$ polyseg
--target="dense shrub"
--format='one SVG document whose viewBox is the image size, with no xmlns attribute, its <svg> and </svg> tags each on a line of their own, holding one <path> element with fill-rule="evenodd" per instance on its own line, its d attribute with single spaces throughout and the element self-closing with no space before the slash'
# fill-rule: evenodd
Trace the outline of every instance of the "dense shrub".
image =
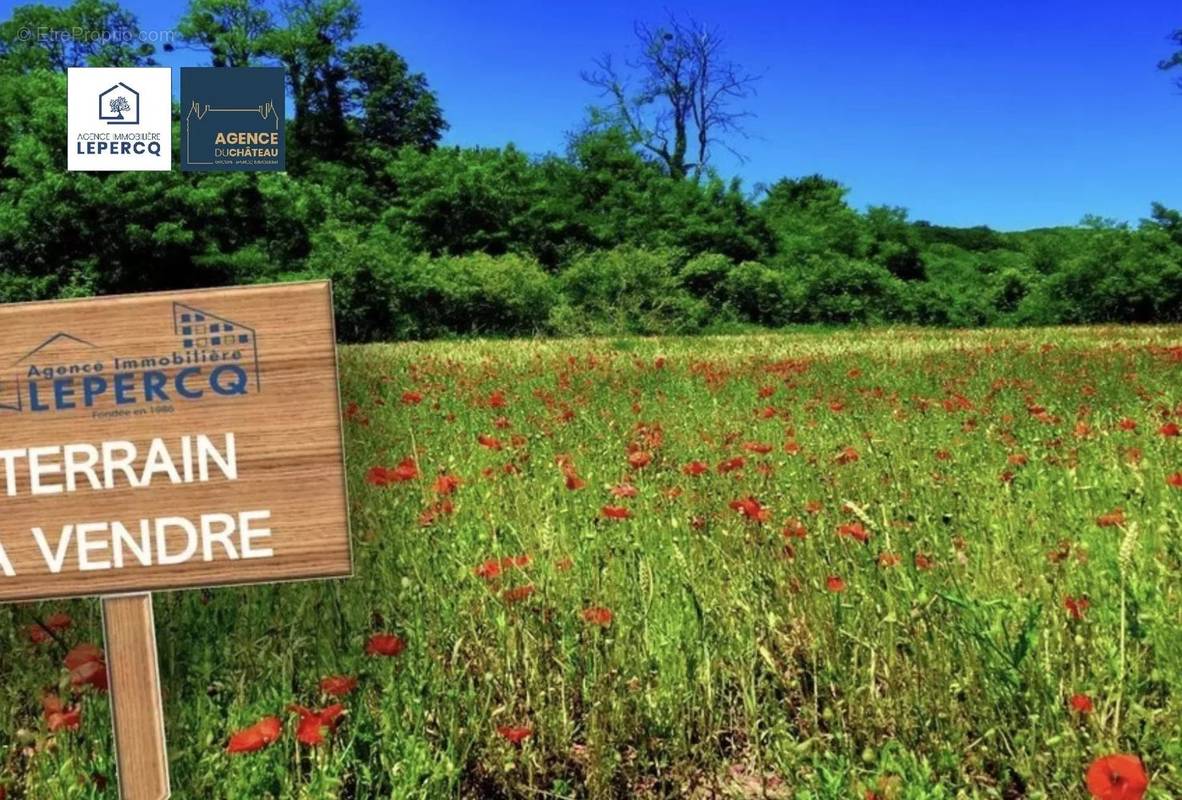
<svg viewBox="0 0 1182 800">
<path fill-rule="evenodd" d="M 474 252 L 466 256 L 418 257 L 414 262 L 409 286 L 403 288 L 412 303 L 419 321 L 419 334 L 425 336 L 439 336 L 451 333 L 478 335 L 502 334 L 527 335 L 544 332 L 550 312 L 558 298 L 554 280 L 532 258 L 513 254 L 494 256 Z"/>
<path fill-rule="evenodd" d="M 618 331 L 645 334 L 681 332 L 693 332 L 709 319 L 709 306 L 704 300 L 694 297 L 681 282 L 679 273 L 684 263 L 684 256 L 680 251 L 666 249 L 651 251 L 630 247 L 620 247 L 605 251 L 597 251 L 578 257 L 560 277 L 566 304 L 553 321 L 561 333 Z"/>
<path fill-rule="evenodd" d="M 883 267 L 864 260 L 833 257 L 823 263 L 814 258 L 795 271 L 799 282 L 798 307 L 793 317 L 801 321 L 831 323 L 863 323 L 880 322 L 902 319 L 905 306 L 905 288 L 902 282 Z"/>
<path fill-rule="evenodd" d="M 788 274 L 770 268 L 758 262 L 747 261 L 735 266 L 727 275 L 724 284 L 724 293 L 727 304 L 737 312 L 740 318 L 766 326 L 780 326 L 794 321 L 794 314 L 800 315 L 799 306 L 803 300 L 802 290 L 794 286 Z"/>
</svg>

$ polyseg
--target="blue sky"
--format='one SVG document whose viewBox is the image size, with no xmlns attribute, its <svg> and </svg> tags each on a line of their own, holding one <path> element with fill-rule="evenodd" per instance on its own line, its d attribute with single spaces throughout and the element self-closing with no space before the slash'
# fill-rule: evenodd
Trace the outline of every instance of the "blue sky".
<svg viewBox="0 0 1182 800">
<path fill-rule="evenodd" d="M 1182 207 L 1182 90 L 1154 64 L 1170 53 L 1169 32 L 1182 26 L 1182 7 L 1174 0 L 1138 0 L 1126 3 L 932 0 L 798 2 L 601 0 L 594 2 L 363 0 L 362 41 L 385 41 L 428 77 L 452 126 L 445 142 L 463 145 L 515 144 L 530 153 L 560 151 L 597 95 L 578 75 L 602 51 L 628 52 L 634 19 L 660 20 L 669 8 L 721 27 L 733 59 L 764 75 L 750 106 L 752 139 L 736 144 L 749 158 L 745 165 L 722 153 L 716 165 L 724 174 L 741 176 L 746 185 L 819 171 L 848 185 L 854 205 L 885 204 L 907 206 L 913 218 L 954 225 L 988 224 L 1001 230 L 1077 223 L 1086 212 L 1133 222 L 1148 213 L 1151 200 Z M 146 29 L 170 29 L 185 4 L 158 0 L 124 0 Z M 182 52 L 162 58 L 164 64 L 200 63 L 200 54 Z"/>
</svg>

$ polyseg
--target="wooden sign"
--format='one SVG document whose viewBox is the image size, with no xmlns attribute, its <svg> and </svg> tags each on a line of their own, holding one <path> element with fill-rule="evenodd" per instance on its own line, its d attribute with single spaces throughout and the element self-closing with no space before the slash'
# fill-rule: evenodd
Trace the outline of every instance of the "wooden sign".
<svg viewBox="0 0 1182 800">
<path fill-rule="evenodd" d="M 149 591 L 349 576 L 351 560 L 330 284 L 318 282 L 0 306 L 0 603 L 85 595 L 122 595 L 104 602 L 104 623 L 123 797 L 158 798 L 168 795 Z"/>
</svg>

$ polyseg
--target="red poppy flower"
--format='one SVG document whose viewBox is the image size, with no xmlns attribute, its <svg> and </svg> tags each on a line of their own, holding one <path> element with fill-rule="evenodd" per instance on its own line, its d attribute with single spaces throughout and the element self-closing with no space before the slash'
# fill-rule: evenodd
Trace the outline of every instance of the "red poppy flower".
<svg viewBox="0 0 1182 800">
<path fill-rule="evenodd" d="M 645 451 L 638 451 L 629 454 L 628 459 L 629 465 L 634 469 L 641 469 L 650 464 L 652 460 L 652 455 Z"/>
<path fill-rule="evenodd" d="M 837 532 L 839 536 L 848 537 L 852 538 L 862 543 L 866 542 L 870 535 L 861 522 L 856 521 L 851 523 L 844 523 L 840 525 Z"/>
<path fill-rule="evenodd" d="M 475 567 L 474 574 L 478 577 L 488 580 L 494 579 L 500 576 L 502 569 L 501 563 L 499 559 L 490 559 Z"/>
<path fill-rule="evenodd" d="M 572 491 L 576 491 L 585 487 L 586 486 L 586 482 L 572 470 L 565 473 L 565 485 L 568 490 Z"/>
<path fill-rule="evenodd" d="M 614 487 L 610 490 L 613 496 L 620 498 L 633 498 L 637 496 L 638 492 L 635 486 L 627 483 L 623 483 Z"/>
<path fill-rule="evenodd" d="M 749 496 L 744 498 L 730 502 L 729 507 L 736 511 L 749 520 L 755 522 L 763 523 L 770 520 L 770 511 L 759 503 L 754 497 Z"/>
<path fill-rule="evenodd" d="M 1182 489 L 1182 472 L 1177 472 L 1167 476 L 1166 481 L 1167 484 L 1173 487 Z"/>
<path fill-rule="evenodd" d="M 68 670 L 72 670 L 87 663 L 103 660 L 103 651 L 95 645 L 90 643 L 83 643 L 78 645 L 68 652 L 64 661 L 65 666 Z"/>
<path fill-rule="evenodd" d="M 504 447 L 500 440 L 492 436 L 481 434 L 477 436 L 477 440 L 480 445 L 491 450 L 500 450 Z"/>
<path fill-rule="evenodd" d="M 801 521 L 795 518 L 790 518 L 783 529 L 782 534 L 785 538 L 805 539 L 807 536 L 807 529 Z"/>
<path fill-rule="evenodd" d="M 609 609 L 605 607 L 587 607 L 582 612 L 582 617 L 585 622 L 602 627 L 607 627 L 613 622 L 613 612 Z"/>
<path fill-rule="evenodd" d="M 835 593 L 845 592 L 846 587 L 845 581 L 841 577 L 834 575 L 829 575 L 826 580 L 826 586 L 829 591 Z"/>
<path fill-rule="evenodd" d="M 532 736 L 532 728 L 524 726 L 497 726 L 497 733 L 503 738 L 515 746 L 521 745 L 524 741 Z"/>
<path fill-rule="evenodd" d="M 394 483 L 410 481 L 418 477 L 419 473 L 415 459 L 407 457 L 394 468 L 389 468 L 378 466 L 372 468 L 367 472 L 366 479 L 369 484 L 376 486 L 384 486 Z"/>
<path fill-rule="evenodd" d="M 604 518 L 621 520 L 631 518 L 631 513 L 627 508 L 619 506 L 606 505 L 601 508 L 601 513 Z"/>
<path fill-rule="evenodd" d="M 387 633 L 380 633 L 370 636 L 365 649 L 366 655 L 394 657 L 399 655 L 405 650 L 405 642 L 398 635 Z"/>
<path fill-rule="evenodd" d="M 420 526 L 426 527 L 431 525 L 441 517 L 451 515 L 455 509 L 453 502 L 449 499 L 445 499 L 430 506 L 421 513 L 419 517 L 419 522 Z"/>
<path fill-rule="evenodd" d="M 50 634 L 38 624 L 32 624 L 27 627 L 26 632 L 29 639 L 33 644 L 42 644 L 52 640 Z"/>
<path fill-rule="evenodd" d="M 445 495 L 453 494 L 457 490 L 461 484 L 461 479 L 457 476 L 446 474 L 441 474 L 436 479 L 433 486 L 433 490 L 438 494 Z"/>
<path fill-rule="evenodd" d="M 1089 766 L 1086 776 L 1086 783 L 1089 791 L 1095 800 L 1142 800 L 1148 787 L 1148 778 L 1138 756 L 1126 754 L 1115 754 L 1098 758 Z"/>
<path fill-rule="evenodd" d="M 877 563 L 880 568 L 888 568 L 898 566 L 901 562 L 901 558 L 896 554 L 884 551 L 878 556 Z"/>
<path fill-rule="evenodd" d="M 407 391 L 402 394 L 401 399 L 402 403 L 409 406 L 421 404 L 423 398 L 421 393 L 414 391 Z"/>
<path fill-rule="evenodd" d="M 376 466 L 369 469 L 366 474 L 366 482 L 374 486 L 385 486 L 390 482 L 387 476 L 387 469 L 382 466 Z"/>
<path fill-rule="evenodd" d="M 1124 431 L 1132 431 L 1136 429 L 1137 425 L 1136 421 L 1126 417 L 1121 419 L 1118 423 L 1119 428 Z"/>
<path fill-rule="evenodd" d="M 743 449 L 749 452 L 760 454 L 767 454 L 773 449 L 771 444 L 759 442 L 747 442 L 742 445 Z"/>
<path fill-rule="evenodd" d="M 59 632 L 69 629 L 72 624 L 72 619 L 70 615 L 64 612 L 59 612 L 51 615 L 45 619 L 45 625 L 52 630 Z"/>
<path fill-rule="evenodd" d="M 924 571 L 931 569 L 936 565 L 932 558 L 921 552 L 916 552 L 913 561 L 917 570 Z"/>
<path fill-rule="evenodd" d="M 388 472 L 390 480 L 394 482 L 404 482 L 412 480 L 419 476 L 419 471 L 416 463 L 414 459 L 409 457 L 404 459 L 394 468 Z"/>
<path fill-rule="evenodd" d="M 314 711 L 298 705 L 289 705 L 288 710 L 299 715 L 300 719 L 297 728 L 296 739 L 307 746 L 314 747 L 323 744 L 325 740 L 325 732 L 332 733 L 336 728 L 344 711 L 344 707 L 339 704 L 334 704 L 321 711 Z"/>
<path fill-rule="evenodd" d="M 523 601 L 529 598 L 535 592 L 535 588 L 532 583 L 523 585 L 507 589 L 502 593 L 502 598 L 506 604 L 515 604 Z"/>
<path fill-rule="evenodd" d="M 1084 619 L 1085 614 L 1090 606 L 1090 601 L 1085 597 L 1078 597 L 1066 596 L 1064 599 L 1064 607 L 1067 612 L 1069 617 L 1075 620 L 1080 620 Z"/>
<path fill-rule="evenodd" d="M 227 752 L 231 754 L 252 753 L 260 750 L 278 740 L 282 732 L 282 723 L 277 717 L 268 716 L 251 726 L 232 734 L 227 745 Z"/>
<path fill-rule="evenodd" d="M 488 402 L 489 407 L 494 408 L 503 408 L 508 404 L 504 392 L 500 390 L 496 390 L 489 395 Z"/>
<path fill-rule="evenodd" d="M 81 724 L 81 708 L 74 706 L 66 706 L 57 695 L 47 694 L 42 699 L 43 713 L 47 723 L 47 727 L 50 732 L 67 731 L 75 731 L 79 729 Z"/>
<path fill-rule="evenodd" d="M 804 509 L 806 513 L 814 515 L 818 514 L 823 510 L 823 506 L 821 502 L 816 500 L 810 500 L 805 503 Z"/>
<path fill-rule="evenodd" d="M 70 670 L 71 685 L 77 688 L 89 686 L 100 692 L 105 692 L 109 689 L 107 670 L 102 660 L 86 661 Z"/>
<path fill-rule="evenodd" d="M 1178 437 L 1182 431 L 1177 423 L 1171 422 L 1162 425 L 1159 429 L 1160 434 L 1165 437 Z"/>
<path fill-rule="evenodd" d="M 709 468 L 704 462 L 694 460 L 682 468 L 683 473 L 689 476 L 698 476 L 703 474 L 708 471 Z"/>
<path fill-rule="evenodd" d="M 784 452 L 790 455 L 798 454 L 801 450 L 799 443 L 794 440 L 788 440 L 784 446 Z"/>
<path fill-rule="evenodd" d="M 1096 519 L 1096 524 L 1100 527 L 1116 527 L 1125 524 L 1125 516 L 1122 508 L 1115 508 L 1113 511 L 1099 515 Z"/>
<path fill-rule="evenodd" d="M 357 423 L 367 427 L 369 420 L 363 413 L 359 404 L 354 401 L 350 401 L 347 406 L 345 412 L 345 417 L 348 421 Z"/>
<path fill-rule="evenodd" d="M 1092 700 L 1088 695 L 1080 693 L 1075 693 L 1069 700 L 1069 704 L 1072 710 L 1081 714 L 1090 714 L 1094 709 L 1094 705 Z"/>
<path fill-rule="evenodd" d="M 724 474 L 742 469 L 745 464 L 745 458 L 738 456 L 718 463 L 717 470 L 720 474 Z"/>
<path fill-rule="evenodd" d="M 326 676 L 321 680 L 319 685 L 321 690 L 326 694 L 338 697 L 346 696 L 356 689 L 359 681 L 355 678 L 341 675 Z"/>
<path fill-rule="evenodd" d="M 476 576 L 488 580 L 493 580 L 500 576 L 503 571 L 513 568 L 524 568 L 530 565 L 532 558 L 527 553 L 516 556 L 508 556 L 497 559 L 490 559 L 477 566 L 473 571 Z"/>
<path fill-rule="evenodd" d="M 849 446 L 845 446 L 838 454 L 834 460 L 838 465 L 843 465 L 855 462 L 860 459 L 860 455 L 857 450 Z"/>
</svg>

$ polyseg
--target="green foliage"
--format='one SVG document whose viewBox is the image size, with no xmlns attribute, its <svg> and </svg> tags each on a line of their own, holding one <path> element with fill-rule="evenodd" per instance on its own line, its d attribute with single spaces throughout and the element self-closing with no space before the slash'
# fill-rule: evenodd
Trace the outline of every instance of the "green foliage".
<svg viewBox="0 0 1182 800">
<path fill-rule="evenodd" d="M 141 40 L 140 31 L 135 17 L 112 0 L 76 0 L 64 8 L 40 4 L 23 5 L 13 9 L 11 18 L 0 22 L 0 78 L 6 73 L 25 73 L 42 69 L 63 72 L 70 67 L 127 67 L 153 65 L 154 46 Z"/>
<path fill-rule="evenodd" d="M 511 145 L 492 148 L 437 147 L 447 123 L 426 78 L 384 44 L 350 45 L 361 17 L 354 0 L 311 0 L 272 7 L 257 0 L 193 0 L 177 26 L 192 45 L 209 51 L 212 64 L 283 64 L 294 107 L 287 174 L 75 173 L 65 172 L 65 68 L 70 65 L 149 63 L 152 53 L 136 44 L 136 18 L 108 0 L 78 0 L 65 8 L 23 5 L 0 25 L 0 76 L 21 76 L 0 82 L 0 301 L 269 281 L 312 275 L 334 278 L 343 339 L 361 340 L 478 334 L 668 333 L 798 324 L 912 323 L 941 326 L 1176 321 L 1182 312 L 1182 213 L 1159 204 L 1135 227 L 1087 217 L 1079 226 L 1006 233 L 981 226 L 961 229 L 911 221 L 902 207 L 851 208 L 845 186 L 819 175 L 782 179 L 755 193 L 705 170 L 696 179 L 673 177 L 658 157 L 645 158 L 633 132 L 601 123 L 572 137 L 565 153 L 531 157 Z M 94 42 L 69 36 L 21 37 L 22 27 L 62 33 L 76 27 L 108 33 Z"/>
<path fill-rule="evenodd" d="M 425 76 L 420 73 L 411 73 L 405 59 L 384 45 L 356 45 L 344 53 L 344 67 L 351 81 L 348 89 L 349 107 L 357 117 L 359 134 L 363 142 L 393 149 L 408 145 L 424 150 L 432 150 L 447 126 L 435 95 L 428 87 Z"/>
<path fill-rule="evenodd" d="M 799 320 L 795 313 L 803 301 L 803 294 L 786 273 L 770 268 L 759 262 L 745 261 L 731 269 L 726 276 L 723 287 L 727 304 L 738 313 L 739 318 L 771 327 L 780 326 Z"/>
<path fill-rule="evenodd" d="M 567 305 L 556 319 L 555 325 L 564 334 L 622 331 L 645 334 L 692 331 L 698 328 L 707 320 L 708 304 L 689 293 L 678 276 L 685 259 L 683 252 L 667 249 L 653 251 L 623 246 L 606 251 L 596 251 L 577 257 L 561 276 L 561 284 Z"/>
<path fill-rule="evenodd" d="M 481 252 L 465 255 L 434 258 L 419 255 L 414 264 L 410 286 L 403 288 L 410 296 L 418 317 L 421 336 L 431 337 L 455 333 L 477 335 L 501 334 L 528 335 L 541 330 L 557 300 L 553 279 L 531 257 L 514 254 L 491 256 Z"/>
<path fill-rule="evenodd" d="M 190 0 L 187 10 L 176 29 L 187 42 L 210 52 L 212 67 L 248 67 L 264 54 L 263 37 L 274 29 L 272 16 L 262 0 Z"/>
</svg>

